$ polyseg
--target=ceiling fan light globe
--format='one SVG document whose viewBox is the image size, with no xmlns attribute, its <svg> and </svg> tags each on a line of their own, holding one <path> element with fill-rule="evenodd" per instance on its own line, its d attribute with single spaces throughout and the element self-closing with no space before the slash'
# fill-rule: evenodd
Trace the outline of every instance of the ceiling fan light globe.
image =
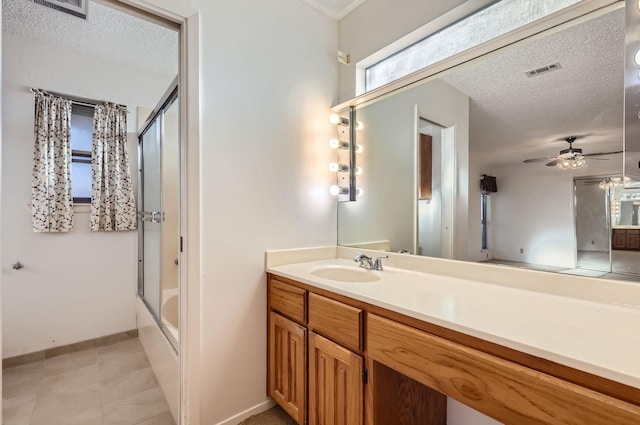
<svg viewBox="0 0 640 425">
<path fill-rule="evenodd" d="M 567 170 L 571 169 L 572 165 L 571 161 L 567 159 L 564 159 L 558 162 L 558 167 L 562 169 L 563 170 Z"/>
</svg>

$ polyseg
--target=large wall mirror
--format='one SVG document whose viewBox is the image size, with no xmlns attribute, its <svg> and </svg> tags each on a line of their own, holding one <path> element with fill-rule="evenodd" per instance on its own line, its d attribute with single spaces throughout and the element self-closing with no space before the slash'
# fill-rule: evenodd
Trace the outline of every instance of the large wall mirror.
<svg viewBox="0 0 640 425">
<path fill-rule="evenodd" d="M 587 276 L 640 281 L 640 227 L 638 219 L 640 189 L 623 187 L 623 139 L 625 68 L 625 2 L 617 2 L 603 9 L 451 69 L 414 86 L 357 106 L 356 115 L 363 128 L 357 132 L 357 141 L 364 149 L 356 158 L 363 171 L 357 180 L 363 194 L 355 201 L 338 204 L 338 244 L 469 261 L 482 261 L 504 265 Z M 483 174 L 496 177 L 497 191 L 483 193 L 479 184 Z M 585 164 L 564 160 L 561 152 L 581 148 Z"/>
</svg>

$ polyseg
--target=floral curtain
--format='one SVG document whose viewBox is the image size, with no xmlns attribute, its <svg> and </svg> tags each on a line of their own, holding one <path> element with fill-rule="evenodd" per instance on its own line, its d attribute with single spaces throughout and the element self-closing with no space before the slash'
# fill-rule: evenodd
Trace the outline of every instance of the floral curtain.
<svg viewBox="0 0 640 425">
<path fill-rule="evenodd" d="M 35 114 L 34 131 L 35 135 L 34 162 L 32 180 L 32 220 L 34 232 L 69 232 L 73 227 L 73 204 L 71 184 L 71 147 L 70 138 L 71 116 L 71 101 L 57 97 L 38 91 L 35 97 Z"/>
<path fill-rule="evenodd" d="M 127 149 L 127 135 L 126 108 L 112 104 L 104 104 L 95 106 L 92 151 L 92 193 L 90 223 L 90 231 L 108 231 L 135 230 L 137 225 L 136 208 Z"/>
</svg>

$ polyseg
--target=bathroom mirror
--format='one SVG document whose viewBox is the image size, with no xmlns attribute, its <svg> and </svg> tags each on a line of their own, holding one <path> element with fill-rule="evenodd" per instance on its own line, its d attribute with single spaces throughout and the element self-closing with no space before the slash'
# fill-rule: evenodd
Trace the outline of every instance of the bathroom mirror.
<svg viewBox="0 0 640 425">
<path fill-rule="evenodd" d="M 513 266 L 589 276 L 638 280 L 634 274 L 640 274 L 640 246 L 633 235 L 640 230 L 630 217 L 615 222 L 611 213 L 615 199 L 633 200 L 632 189 L 600 189 L 600 182 L 623 173 L 623 129 L 625 22 L 624 2 L 619 2 L 600 11 L 449 70 L 412 87 L 359 106 L 356 112 L 362 127 L 355 137 L 364 150 L 356 158 L 363 171 L 356 182 L 363 194 L 354 202 L 338 204 L 338 244 L 469 261 L 484 261 Z M 591 228 L 578 225 L 584 203 L 577 204 L 575 178 L 591 177 L 599 191 L 590 196 L 608 210 L 591 225 L 609 230 L 606 239 L 588 235 Z M 480 182 L 482 174 L 497 177 L 497 192 L 486 194 L 486 242 L 483 250 L 482 197 Z M 569 164 L 577 169 L 562 170 L 556 158 L 568 149 L 581 149 L 586 164 Z M 606 270 L 577 259 L 592 251 L 605 254 L 609 261 Z M 627 227 L 629 244 L 622 249 L 612 245 L 613 230 Z M 626 264 L 617 268 L 617 257 Z"/>
</svg>

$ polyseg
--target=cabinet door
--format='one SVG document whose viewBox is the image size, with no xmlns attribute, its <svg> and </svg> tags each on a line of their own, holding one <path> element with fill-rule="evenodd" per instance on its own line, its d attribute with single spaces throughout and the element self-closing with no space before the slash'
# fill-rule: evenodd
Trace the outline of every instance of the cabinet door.
<svg viewBox="0 0 640 425">
<path fill-rule="evenodd" d="M 625 249 L 626 247 L 626 234 L 618 231 L 614 230 L 613 237 L 613 249 Z"/>
<path fill-rule="evenodd" d="M 309 425 L 363 425 L 363 391 L 362 376 L 363 364 L 362 357 L 310 331 L 309 338 Z"/>
<path fill-rule="evenodd" d="M 273 312 L 270 312 L 269 347 L 269 394 L 298 424 L 302 425 L 306 424 L 306 412 L 305 408 L 306 394 L 306 329 L 296 323 Z"/>
</svg>

